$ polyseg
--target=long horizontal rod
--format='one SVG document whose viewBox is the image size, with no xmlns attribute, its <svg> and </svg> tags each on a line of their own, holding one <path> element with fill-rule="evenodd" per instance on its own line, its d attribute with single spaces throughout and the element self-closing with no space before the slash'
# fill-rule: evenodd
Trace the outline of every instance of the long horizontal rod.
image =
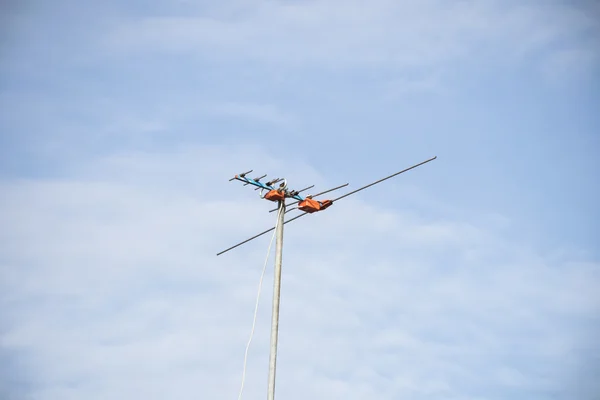
<svg viewBox="0 0 600 400">
<path fill-rule="evenodd" d="M 345 194 L 331 201 L 333 202 L 337 201 L 341 199 L 356 193 L 367 188 L 386 180 L 408 171 L 429 162 L 436 159 L 438 157 L 436 156 L 432 158 L 412 166 L 389 176 L 376 181 L 372 183 L 360 188 Z"/>
<path fill-rule="evenodd" d="M 274 230 L 275 229 L 274 227 L 260 233 L 233 246 L 229 248 L 218 253 L 217 252 L 217 256 L 222 254 L 246 243 L 261 236 Z M 303 216 L 308 214 L 309 213 L 304 213 L 299 215 L 284 222 L 284 224 L 286 224 L 295 220 Z"/>
<path fill-rule="evenodd" d="M 351 195 L 367 188 L 381 182 L 386 180 L 417 167 L 433 160 L 438 157 L 434 157 L 430 159 L 422 162 L 406 169 L 396 173 L 365 186 L 350 192 L 339 197 L 331 201 L 333 202 L 337 201 L 343 198 Z M 284 211 L 287 213 L 297 209 L 297 207 L 293 207 Z M 298 203 L 298 201 L 285 205 L 288 206 Z M 348 184 L 341 186 L 340 187 L 346 186 Z M 269 211 L 275 211 L 277 209 Z M 338 189 L 336 188 L 331 190 Z M 322 194 L 327 192 L 323 192 Z"/>
<path fill-rule="evenodd" d="M 301 193 L 314 187 L 314 185 L 310 185 L 312 186 L 309 186 L 300 190 L 298 190 L 298 193 Z"/>
<path fill-rule="evenodd" d="M 381 182 L 408 171 L 431 161 L 436 159 L 438 157 L 436 156 L 430 159 L 429 159 L 398 172 L 357 189 L 332 200 L 332 202 L 335 202 Z M 276 228 L 272 228 L 260 233 L 221 252 L 216 254 L 217 256 L 222 254 L 235 248 L 250 241 L 263 235 L 274 230 Z M 305 212 L 284 222 L 286 224 L 308 214 Z M 343 187 L 349 184 L 339 186 Z"/>
</svg>

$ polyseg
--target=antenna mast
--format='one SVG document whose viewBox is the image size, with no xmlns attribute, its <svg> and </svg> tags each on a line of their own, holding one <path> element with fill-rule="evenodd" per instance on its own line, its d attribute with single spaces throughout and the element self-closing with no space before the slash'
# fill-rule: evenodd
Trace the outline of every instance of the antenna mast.
<svg viewBox="0 0 600 400">
<path fill-rule="evenodd" d="M 268 400 L 274 400 L 275 396 L 275 386 L 276 364 L 278 340 L 279 312 L 280 299 L 281 277 L 282 262 L 283 240 L 284 221 L 286 205 L 284 200 L 279 200 L 279 206 L 278 219 L 276 235 L 276 249 L 275 262 L 274 281 L 271 328 L 270 351 L 268 386 Z"/>
</svg>

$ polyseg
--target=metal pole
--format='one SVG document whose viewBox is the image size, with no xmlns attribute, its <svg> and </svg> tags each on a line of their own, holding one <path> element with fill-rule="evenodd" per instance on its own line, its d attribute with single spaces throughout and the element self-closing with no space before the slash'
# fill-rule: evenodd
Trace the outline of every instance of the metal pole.
<svg viewBox="0 0 600 400">
<path fill-rule="evenodd" d="M 281 273 L 282 260 L 283 238 L 283 234 L 285 210 L 285 201 L 280 200 L 276 236 L 276 249 L 275 262 L 274 285 L 271 332 L 270 354 L 269 367 L 268 392 L 267 400 L 274 400 L 275 392 L 275 386 L 276 364 L 278 336 L 279 313 L 280 295 Z"/>
</svg>

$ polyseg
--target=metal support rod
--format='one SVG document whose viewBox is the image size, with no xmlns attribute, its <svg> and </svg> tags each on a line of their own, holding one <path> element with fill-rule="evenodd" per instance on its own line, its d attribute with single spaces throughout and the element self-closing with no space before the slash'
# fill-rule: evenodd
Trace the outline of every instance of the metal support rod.
<svg viewBox="0 0 600 400">
<path fill-rule="evenodd" d="M 436 156 L 434 157 L 429 159 L 412 166 L 403 170 L 381 179 L 355 190 L 345 194 L 339 197 L 332 200 L 332 202 L 334 202 L 344 198 L 372 186 L 386 180 L 403 173 L 436 159 L 438 157 Z"/>
<path fill-rule="evenodd" d="M 348 186 L 349 182 L 345 184 L 341 185 L 331 189 L 321 192 L 311 196 L 313 198 L 330 192 L 334 191 L 343 187 Z M 285 206 L 288 206 L 296 204 L 300 202 L 301 201 L 295 201 L 290 203 L 289 203 Z M 277 208 L 269 211 L 269 212 L 273 212 L 278 210 L 278 208 Z"/>
<path fill-rule="evenodd" d="M 386 177 L 378 180 L 374 182 L 362 187 L 345 194 L 337 198 L 331 200 L 332 202 L 336 202 L 346 197 L 361 191 L 367 188 L 403 173 L 436 159 L 438 157 L 434 157 L 429 159 Z M 259 237 L 275 229 L 274 227 L 271 228 L 253 236 L 227 249 L 217 253 L 217 256 L 229 251 L 233 249 Z M 286 224 L 306 215 L 311 215 L 311 214 L 304 212 L 284 222 Z M 349 185 L 347 184 L 340 186 L 318 194 L 313 196 L 314 197 L 340 188 Z M 290 203 L 286 206 L 289 206 L 298 203 L 298 201 Z M 232 179 L 237 179 L 241 181 L 246 182 L 245 180 L 240 179 L 236 177 Z M 270 212 L 278 210 L 279 208 L 275 209 L 270 211 Z M 273 189 L 270 186 L 269 189 Z M 285 211 L 285 204 L 284 209 Z"/>
<path fill-rule="evenodd" d="M 274 400 L 275 396 L 275 385 L 276 365 L 278 336 L 279 314 L 282 260 L 283 240 L 284 217 L 286 204 L 285 206 L 285 199 L 279 202 L 279 209 L 276 236 L 276 250 L 275 261 L 274 286 L 272 312 L 271 333 L 269 369 L 268 390 L 268 400 Z"/>
<path fill-rule="evenodd" d="M 290 193 L 291 197 L 292 196 L 298 195 L 298 194 L 303 192 L 314 187 L 314 185 L 312 185 L 310 186 L 297 191 L 292 190 Z"/>
</svg>

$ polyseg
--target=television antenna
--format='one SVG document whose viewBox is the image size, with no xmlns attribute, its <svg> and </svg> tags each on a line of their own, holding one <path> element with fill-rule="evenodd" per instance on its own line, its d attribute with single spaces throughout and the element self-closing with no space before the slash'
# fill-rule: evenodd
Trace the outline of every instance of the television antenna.
<svg viewBox="0 0 600 400">
<path fill-rule="evenodd" d="M 260 182 L 268 175 L 263 175 L 253 179 L 246 176 L 254 171 L 252 170 L 234 176 L 229 181 L 237 180 L 244 183 L 244 186 L 250 185 L 254 186 L 256 190 L 260 190 L 260 197 L 264 199 L 278 203 L 278 207 L 269 211 L 278 211 L 277 222 L 274 227 L 257 234 L 218 253 L 218 256 L 236 248 L 276 229 L 276 246 L 273 301 L 272 310 L 270 351 L 269 363 L 268 400 L 274 400 L 278 334 L 280 299 L 280 294 L 284 225 L 307 215 L 323 211 L 342 199 L 396 176 L 420 166 L 436 159 L 436 156 L 347 193 L 331 200 L 316 200 L 315 198 L 342 188 L 348 186 L 348 183 L 311 195 L 302 196 L 301 193 L 314 187 L 314 185 L 298 190 L 289 189 L 286 178 L 276 178 L 264 183 Z M 286 221 L 285 213 L 299 209 L 302 213 Z M 296 204 L 296 206 L 288 210 L 288 207 Z M 286 204 L 287 199 L 294 200 Z"/>
</svg>

